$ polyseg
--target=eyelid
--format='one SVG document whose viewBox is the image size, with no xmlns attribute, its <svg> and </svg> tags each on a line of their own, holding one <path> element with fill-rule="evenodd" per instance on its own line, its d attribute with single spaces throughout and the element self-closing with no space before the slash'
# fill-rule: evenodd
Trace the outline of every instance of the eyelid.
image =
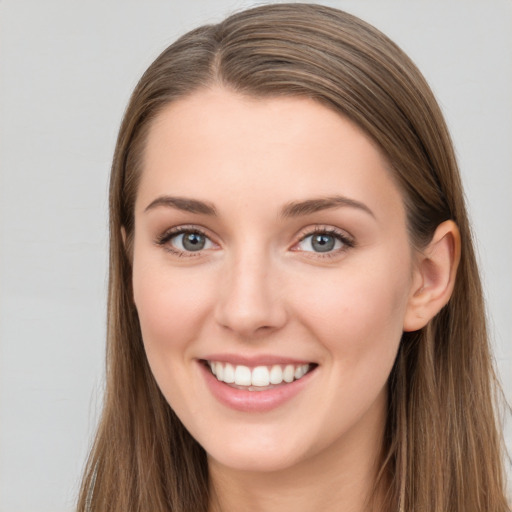
<svg viewBox="0 0 512 512">
<path fill-rule="evenodd" d="M 321 258 L 332 257 L 340 254 L 355 246 L 355 238 L 346 231 L 336 227 L 327 225 L 316 225 L 303 228 L 298 234 L 290 250 L 297 252 L 307 253 L 310 257 Z M 194 251 L 182 251 L 168 243 L 173 238 L 181 234 L 188 233 L 196 233 L 200 234 L 206 238 L 214 245 L 218 247 L 220 246 L 209 233 L 209 230 L 194 224 L 189 225 L 180 225 L 169 228 L 155 238 L 154 243 L 165 248 L 169 252 L 176 255 L 181 256 L 191 257 L 203 255 L 205 251 L 210 251 L 211 248 Z M 328 252 L 304 251 L 296 247 L 307 238 L 316 234 L 325 234 L 333 236 L 344 245 L 340 248 Z"/>
<path fill-rule="evenodd" d="M 309 256 L 317 258 L 321 258 L 337 256 L 351 248 L 353 248 L 356 244 L 354 237 L 345 231 L 333 226 L 325 225 L 317 225 L 313 226 L 309 226 L 301 230 L 297 236 L 298 240 L 293 245 L 291 249 L 293 251 L 305 253 Z M 297 248 L 299 244 L 309 237 L 319 234 L 325 234 L 334 237 L 341 242 L 344 246 L 335 250 L 323 253 L 321 252 L 309 251 L 305 251 Z"/>
<path fill-rule="evenodd" d="M 175 226 L 166 230 L 155 238 L 154 243 L 157 245 L 162 247 L 169 252 L 178 256 L 193 257 L 203 255 L 205 251 L 211 250 L 211 248 L 194 251 L 183 251 L 173 246 L 169 243 L 173 238 L 186 233 L 196 233 L 201 235 L 208 239 L 215 247 L 219 245 L 214 241 L 212 236 L 203 227 L 196 225 L 178 225 L 180 226 Z"/>
</svg>

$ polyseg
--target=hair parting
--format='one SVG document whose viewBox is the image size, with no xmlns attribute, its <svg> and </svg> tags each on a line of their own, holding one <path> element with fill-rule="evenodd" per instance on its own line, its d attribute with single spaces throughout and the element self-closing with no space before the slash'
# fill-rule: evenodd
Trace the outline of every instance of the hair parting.
<svg viewBox="0 0 512 512">
<path fill-rule="evenodd" d="M 389 39 L 373 27 L 347 13 L 318 5 L 288 3 L 267 5 L 237 13 L 218 24 L 201 27 L 186 34 L 164 51 L 144 73 L 130 100 L 119 133 L 113 161 L 110 188 L 110 244 L 106 386 L 103 413 L 86 468 L 78 505 L 78 512 L 173 512 L 208 511 L 209 493 L 206 454 L 181 423 L 160 393 L 146 360 L 131 286 L 131 258 L 134 224 L 134 207 L 139 177 L 144 165 L 144 145 L 153 121 L 168 104 L 203 88 L 219 85 L 250 97 L 301 96 L 318 101 L 354 122 L 372 139 L 387 159 L 392 176 L 403 193 L 412 245 L 421 248 L 429 242 L 438 224 L 452 218 L 461 232 L 462 254 L 452 299 L 424 329 L 404 334 L 389 381 L 389 414 L 376 486 L 385 488 L 386 510 L 408 512 L 507 512 L 502 439 L 496 418 L 499 390 L 493 368 L 486 326 L 484 302 L 459 173 L 450 136 L 439 107 L 427 83 L 410 59 Z"/>
</svg>

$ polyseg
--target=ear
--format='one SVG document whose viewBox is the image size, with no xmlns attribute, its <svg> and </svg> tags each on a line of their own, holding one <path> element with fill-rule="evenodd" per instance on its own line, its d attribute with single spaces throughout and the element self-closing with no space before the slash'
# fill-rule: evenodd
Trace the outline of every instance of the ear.
<svg viewBox="0 0 512 512">
<path fill-rule="evenodd" d="M 412 289 L 405 315 L 403 329 L 405 331 L 415 331 L 423 327 L 446 305 L 450 298 L 453 290 L 460 257 L 460 235 L 457 225 L 449 219 L 438 226 L 431 241 L 426 248 L 417 254 L 417 260 L 414 272 Z"/>
</svg>

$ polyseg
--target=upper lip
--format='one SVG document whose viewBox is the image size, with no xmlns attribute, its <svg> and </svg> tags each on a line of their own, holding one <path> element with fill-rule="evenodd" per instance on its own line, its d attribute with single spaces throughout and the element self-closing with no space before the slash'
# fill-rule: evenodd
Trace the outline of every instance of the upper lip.
<svg viewBox="0 0 512 512">
<path fill-rule="evenodd" d="M 301 365 L 314 363 L 310 360 L 302 359 L 291 357 L 277 355 L 265 354 L 254 356 L 247 356 L 236 354 L 223 353 L 221 354 L 210 354 L 199 359 L 210 361 L 229 363 L 233 365 L 242 365 L 250 367 L 278 365 L 285 365 L 289 364 L 296 365 Z"/>
</svg>

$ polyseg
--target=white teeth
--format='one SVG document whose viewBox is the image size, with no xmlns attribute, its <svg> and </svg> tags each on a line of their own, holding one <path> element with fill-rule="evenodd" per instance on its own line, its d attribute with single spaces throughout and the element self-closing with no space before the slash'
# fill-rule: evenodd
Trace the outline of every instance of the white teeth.
<svg viewBox="0 0 512 512">
<path fill-rule="evenodd" d="M 294 378 L 295 369 L 293 365 L 287 365 L 284 370 L 283 375 L 283 380 L 288 383 L 293 382 Z"/>
<path fill-rule="evenodd" d="M 307 367 L 308 366 L 304 365 L 296 368 L 294 374 L 295 379 L 297 380 L 304 376 L 304 375 L 307 371 Z"/>
<path fill-rule="evenodd" d="M 301 378 L 308 372 L 310 365 L 308 364 L 297 366 L 290 364 L 284 366 L 278 365 L 274 365 L 270 367 L 264 366 L 259 366 L 252 368 L 242 365 L 233 365 L 229 363 L 224 363 L 216 361 L 207 361 L 212 372 L 219 381 L 240 386 L 250 386 L 264 388 L 270 385 L 278 385 L 284 383 L 290 383 Z"/>
<path fill-rule="evenodd" d="M 247 366 L 237 365 L 235 369 L 235 373 L 234 380 L 235 384 L 243 386 L 250 386 L 252 382 L 251 370 Z M 223 380 L 218 378 L 218 374 L 217 377 L 219 380 Z M 216 364 L 222 364 L 221 362 Z"/>
<path fill-rule="evenodd" d="M 216 375 L 218 380 L 223 381 L 223 377 L 224 369 L 223 364 L 219 362 L 216 362 L 215 365 L 215 375 Z"/>
<path fill-rule="evenodd" d="M 223 381 L 226 383 L 234 383 L 235 381 L 235 370 L 232 364 L 227 363 L 224 368 Z"/>
<path fill-rule="evenodd" d="M 283 381 L 283 371 L 280 365 L 275 365 L 271 367 L 269 379 L 271 384 L 281 384 Z"/>
<path fill-rule="evenodd" d="M 263 366 L 258 366 L 252 370 L 252 386 L 267 386 L 270 384 L 270 380 L 269 371 L 267 367 Z"/>
</svg>

